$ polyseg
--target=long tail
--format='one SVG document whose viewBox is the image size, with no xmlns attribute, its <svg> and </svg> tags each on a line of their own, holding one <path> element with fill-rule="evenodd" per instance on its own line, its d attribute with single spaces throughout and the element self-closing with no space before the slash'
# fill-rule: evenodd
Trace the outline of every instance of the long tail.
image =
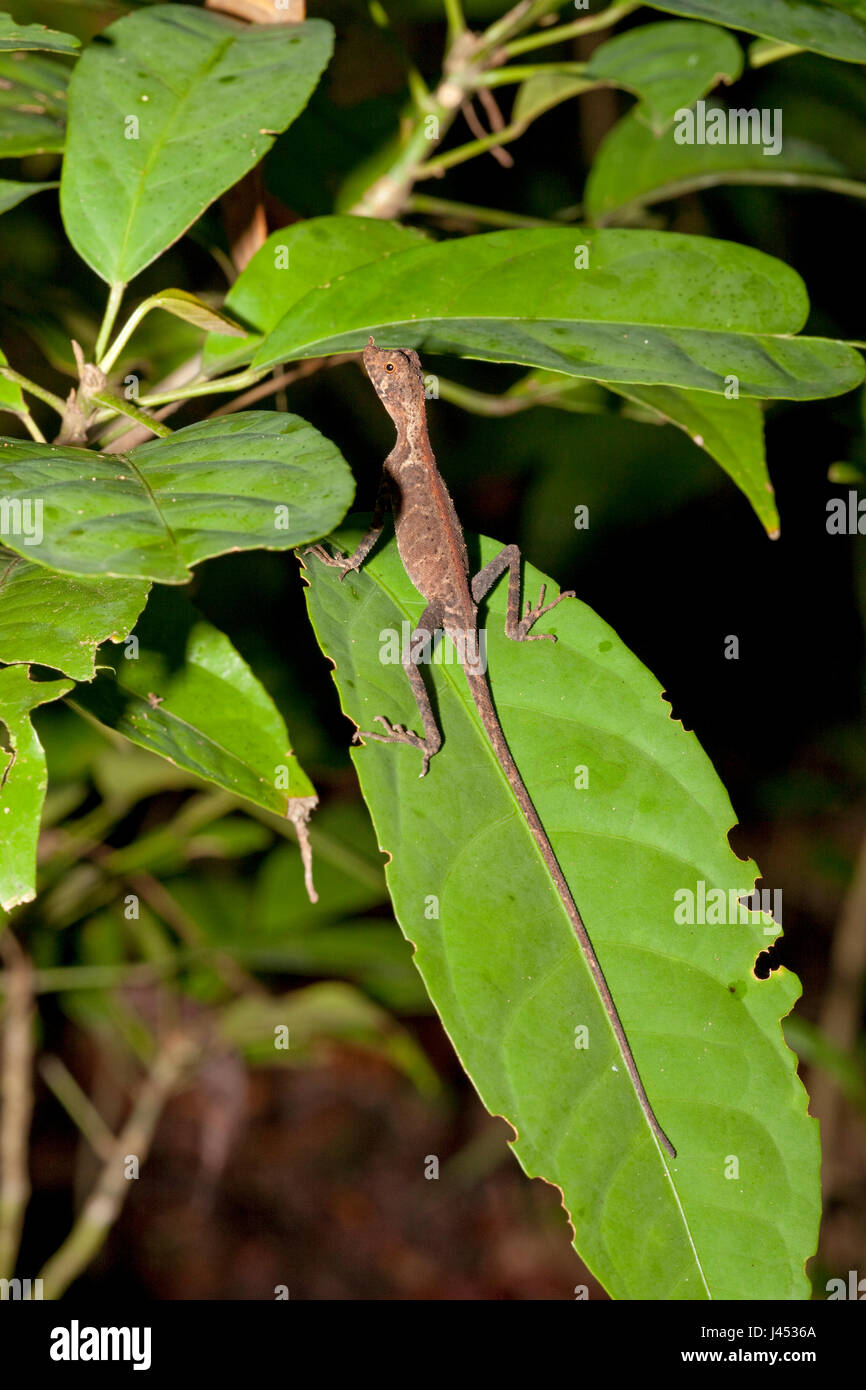
<svg viewBox="0 0 866 1390">
<path fill-rule="evenodd" d="M 561 869 L 508 746 L 495 711 L 486 678 L 467 671 L 466 674 L 471 692 L 486 732 L 503 768 L 565 907 L 612 1026 L 626 1067 L 647 1120 L 659 1141 L 671 1157 L 676 1157 L 676 1150 L 658 1122 L 648 1098 L 613 998 L 589 936 Z"/>
</svg>

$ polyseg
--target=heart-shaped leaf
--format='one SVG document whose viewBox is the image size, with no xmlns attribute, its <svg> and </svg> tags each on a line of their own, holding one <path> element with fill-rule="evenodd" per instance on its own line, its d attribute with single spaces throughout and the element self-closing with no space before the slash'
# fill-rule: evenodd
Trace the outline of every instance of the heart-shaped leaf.
<svg viewBox="0 0 866 1390">
<path fill-rule="evenodd" d="M 288 549 L 323 535 L 341 519 L 350 504 L 354 487 L 351 473 L 335 446 L 297 416 L 254 410 L 196 424 L 122 454 L 103 455 L 84 449 L 0 440 L 0 491 L 14 523 L 3 534 L 4 545 L 27 559 L 65 573 L 154 579 L 167 583 L 186 583 L 191 565 L 231 550 Z"/>
<path fill-rule="evenodd" d="M 515 1152 L 526 1171 L 560 1187 L 581 1255 L 615 1299 L 793 1299 L 809 1297 L 803 1262 L 815 1249 L 820 1203 L 818 1134 L 778 1022 L 800 994 L 797 979 L 781 968 L 758 980 L 753 963 L 780 929 L 765 916 L 731 904 L 752 889 L 757 867 L 734 856 L 726 836 L 735 819 L 726 794 L 695 737 L 671 719 L 658 683 L 600 618 L 576 599 L 564 602 L 538 626 L 557 635 L 558 643 L 517 644 L 504 638 L 505 583 L 494 589 L 485 626 L 491 688 L 503 729 L 595 945 L 652 1104 L 678 1152 L 669 1160 L 655 1140 L 633 1090 L 576 937 L 503 772 L 486 739 L 449 642 L 425 672 L 432 685 L 445 742 L 422 781 L 416 750 L 372 743 L 352 754 L 375 823 L 398 919 L 445 1028 L 486 1106 L 515 1126 Z M 391 540 L 345 581 L 310 556 L 308 601 L 315 630 L 330 659 L 345 712 L 363 729 L 376 729 L 377 714 L 417 729 L 420 718 L 388 635 L 417 622 L 423 608 Z M 533 600 L 546 577 L 528 566 L 523 589 Z M 500 547 L 484 538 L 478 563 L 488 562 Z M 346 550 L 358 535 L 337 537 Z"/>
<path fill-rule="evenodd" d="M 625 87 L 641 99 L 636 113 L 658 133 L 666 127 L 680 108 L 688 108 L 720 81 L 733 82 L 740 76 L 743 64 L 742 49 L 726 30 L 707 24 L 670 22 L 649 24 L 610 39 L 595 50 L 585 68 L 584 76 Z"/>
<path fill-rule="evenodd" d="M 77 680 L 89 680 L 95 672 L 94 659 L 97 647 L 107 639 L 118 643 L 131 631 L 146 601 L 149 588 L 148 581 L 77 577 L 61 575 L 0 549 L 0 663 L 31 663 L 52 667 Z"/>
<path fill-rule="evenodd" d="M 263 341 L 252 362 L 263 369 L 287 360 L 363 348 L 371 334 L 379 344 L 523 364 L 601 381 L 685 387 L 723 394 L 734 382 L 739 396 L 809 399 L 845 392 L 863 380 L 863 359 L 844 342 L 792 337 L 803 324 L 809 303 L 801 279 L 780 261 L 741 245 L 666 232 L 534 229 L 493 233 L 411 249 L 347 273 L 337 284 L 307 294 Z"/>
<path fill-rule="evenodd" d="M 244 25 L 209 11 L 169 3 L 128 15 L 106 28 L 85 51 L 69 84 L 69 135 L 61 189 L 61 207 L 68 236 L 83 259 L 108 283 L 127 283 L 181 235 L 219 195 L 259 162 L 275 139 L 302 110 L 330 56 L 333 30 L 325 20 L 312 20 L 296 25 Z"/>
<path fill-rule="evenodd" d="M 30 713 L 36 706 L 56 700 L 72 689 L 71 681 L 31 682 L 27 667 L 15 665 L 0 669 L 0 845 L 0 908 L 7 911 L 35 897 L 36 851 L 40 820 L 47 782 L 44 752 L 30 721 Z"/>
</svg>

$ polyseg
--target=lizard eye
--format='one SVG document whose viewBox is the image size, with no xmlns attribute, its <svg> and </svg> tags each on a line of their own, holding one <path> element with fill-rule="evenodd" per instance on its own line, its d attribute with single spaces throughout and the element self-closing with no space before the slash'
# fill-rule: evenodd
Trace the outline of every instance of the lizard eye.
<svg viewBox="0 0 866 1390">
<path fill-rule="evenodd" d="M 395 365 L 392 361 L 385 364 L 385 370 L 392 373 L 395 369 Z"/>
</svg>

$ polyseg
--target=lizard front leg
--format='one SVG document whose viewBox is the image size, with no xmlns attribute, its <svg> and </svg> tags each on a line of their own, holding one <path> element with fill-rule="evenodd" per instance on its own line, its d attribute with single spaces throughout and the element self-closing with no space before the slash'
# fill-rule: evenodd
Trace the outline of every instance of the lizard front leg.
<svg viewBox="0 0 866 1390">
<path fill-rule="evenodd" d="M 407 743 L 423 753 L 421 778 L 427 773 L 430 759 L 441 748 L 442 738 L 422 675 L 417 664 L 417 656 L 432 639 L 434 632 L 443 626 L 443 614 L 441 605 L 432 602 L 425 610 L 411 637 L 408 647 L 402 654 L 402 664 L 416 700 L 424 731 L 424 738 L 399 725 L 393 725 L 383 716 L 374 717 L 385 727 L 386 733 L 357 730 L 353 741 L 366 738 L 385 743 Z"/>
<path fill-rule="evenodd" d="M 341 570 L 341 582 L 348 573 L 357 571 L 375 545 L 383 528 L 385 515 L 392 502 L 391 485 L 387 474 L 384 470 L 381 476 L 371 524 L 351 556 L 339 554 L 333 555 L 320 544 L 313 545 L 304 550 L 304 555 L 313 554 L 324 564 Z"/>
<path fill-rule="evenodd" d="M 552 633 L 534 634 L 529 631 L 540 616 L 553 608 L 564 599 L 575 597 L 574 591 L 564 591 L 548 603 L 544 605 L 545 585 L 541 585 L 538 602 L 533 609 L 526 600 L 524 616 L 520 618 L 520 552 L 517 545 L 508 545 L 471 580 L 471 590 L 473 599 L 477 604 L 486 596 L 507 568 L 509 572 L 508 594 L 505 627 L 506 636 L 513 640 L 557 640 Z"/>
</svg>

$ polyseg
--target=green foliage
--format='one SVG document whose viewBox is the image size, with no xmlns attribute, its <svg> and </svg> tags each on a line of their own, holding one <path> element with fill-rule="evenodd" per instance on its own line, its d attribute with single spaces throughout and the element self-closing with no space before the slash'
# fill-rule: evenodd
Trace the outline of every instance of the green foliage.
<svg viewBox="0 0 866 1390">
<path fill-rule="evenodd" d="M 595 943 L 649 1094 L 679 1153 L 669 1162 L 653 1138 L 564 909 L 480 726 L 458 665 L 435 662 L 428 671 L 446 740 L 422 782 L 415 752 L 372 744 L 352 753 L 363 802 L 348 793 L 310 658 L 314 643 L 331 660 L 343 710 L 366 731 L 378 714 L 416 727 L 417 712 L 400 665 L 381 660 L 382 635 L 418 618 L 423 607 L 390 541 L 347 578 L 307 557 L 307 626 L 291 551 L 340 531 L 355 491 L 345 459 L 380 461 L 390 434 L 353 369 L 322 370 L 367 344 L 421 351 L 442 467 L 479 496 L 526 481 L 524 536 L 552 567 L 713 491 L 738 488 L 770 537 L 780 533 L 764 416 L 832 399 L 836 429 L 865 370 L 819 283 L 814 312 L 785 226 L 792 189 L 863 200 L 865 165 L 859 68 L 866 60 L 866 8 L 861 0 L 693 0 L 579 13 L 554 1 L 516 8 L 475 0 L 464 11 L 481 35 L 461 39 L 461 6 L 447 4 L 443 74 L 426 44 L 414 67 L 379 7 L 358 27 L 380 86 L 346 80 L 351 30 L 325 21 L 247 25 L 193 4 L 144 4 L 99 30 L 99 7 L 69 6 L 70 35 L 0 15 L 0 242 L 13 263 L 5 280 L 0 403 L 10 434 L 0 445 L 0 904 L 36 963 L 38 986 L 111 1055 L 162 1075 L 164 996 L 203 1052 L 212 1041 L 252 1063 L 317 1065 L 337 1041 L 396 1067 L 427 1097 L 442 1084 L 402 1015 L 436 1011 L 486 1106 L 512 1122 L 520 1164 L 560 1188 L 580 1252 L 614 1298 L 804 1299 L 818 1216 L 818 1136 L 779 1023 L 799 997 L 797 977 L 781 968 L 759 980 L 754 961 L 779 930 L 759 913 L 730 926 L 678 922 L 675 895 L 685 887 L 746 894 L 759 872 L 727 843 L 735 812 L 698 739 L 671 718 L 656 680 L 593 610 L 571 599 L 542 621 L 560 642 L 522 647 L 503 638 L 504 583 L 486 605 L 491 689 L 507 737 Z M 785 146 L 771 158 L 760 144 L 680 142 L 677 124 L 698 101 L 711 113 L 749 62 L 749 101 L 734 84 L 731 107 L 785 104 Z M 543 163 L 573 143 L 564 106 L 600 87 L 617 89 L 620 112 L 584 169 L 583 207 L 564 207 L 579 158 Z M 513 210 L 460 201 L 462 164 L 514 147 Z M 862 1101 L 861 1071 L 844 1050 L 794 1021 L 787 1034 Z M 323 785 L 327 793 L 310 829 L 319 899 L 313 903 L 296 841 Z M 623 20 L 628 27 L 578 55 L 567 43 Z M 575 500 L 592 497 L 594 534 L 575 540 Z M 491 133 L 458 134 L 468 100 L 483 112 Z M 756 201 L 713 202 L 703 191 L 746 184 Z M 441 19 L 439 0 L 413 0 L 402 19 Z M 125 986 L 145 982 L 161 1008 L 139 1009 Z M 526 565 L 525 596 L 555 581 Z M 271 232 L 248 259 L 248 238 L 268 217 Z"/>
</svg>

